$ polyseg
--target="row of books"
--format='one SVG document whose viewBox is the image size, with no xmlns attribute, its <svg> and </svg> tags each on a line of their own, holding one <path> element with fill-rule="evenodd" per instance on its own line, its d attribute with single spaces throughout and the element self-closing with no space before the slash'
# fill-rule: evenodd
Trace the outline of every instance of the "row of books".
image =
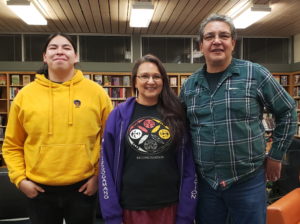
<svg viewBox="0 0 300 224">
<path fill-rule="evenodd" d="M 7 115 L 0 114 L 0 126 L 5 126 L 7 121 Z"/>
<path fill-rule="evenodd" d="M 282 75 L 280 76 L 274 76 L 274 77 L 281 85 L 285 86 L 289 85 L 288 78 L 288 76 L 286 75 Z"/>
<path fill-rule="evenodd" d="M 300 85 L 300 75 L 295 75 L 295 79 L 293 80 L 295 80 L 294 85 Z"/>
<path fill-rule="evenodd" d="M 103 76 L 103 86 L 130 86 L 130 76 L 105 76 L 107 75 Z"/>
<path fill-rule="evenodd" d="M 7 98 L 6 94 L 7 96 L 6 90 L 6 86 L 4 86 L 0 85 L 0 99 L 5 99 Z"/>
<path fill-rule="evenodd" d="M 7 78 L 6 74 L 0 74 L 0 85 L 6 85 L 7 83 Z"/>
<path fill-rule="evenodd" d="M 293 96 L 296 97 L 300 96 L 300 86 L 296 87 L 294 87 L 293 90 Z"/>
<path fill-rule="evenodd" d="M 94 75 L 92 76 L 88 74 L 85 74 L 84 77 L 92 80 L 96 82 L 100 85 L 107 86 L 128 86 L 128 88 L 131 84 L 130 80 L 130 76 L 121 76 L 103 75 Z"/>
<path fill-rule="evenodd" d="M 104 87 L 104 89 L 112 99 L 124 99 L 124 100 L 130 95 L 127 95 L 127 91 L 131 91 L 130 89 L 122 87 L 118 87 L 112 88 Z"/>
<path fill-rule="evenodd" d="M 10 90 L 10 100 L 14 99 L 14 98 L 20 90 L 22 88 L 18 87 L 11 87 Z"/>
<path fill-rule="evenodd" d="M 0 141 L 3 141 L 4 139 L 5 131 L 5 127 L 0 127 Z"/>
<path fill-rule="evenodd" d="M 177 79 L 179 78 L 172 76 L 169 77 L 169 82 L 171 87 L 176 87 L 178 86 Z M 180 83 L 181 87 L 182 85 L 188 77 L 189 76 L 181 76 Z"/>
<path fill-rule="evenodd" d="M 295 100 L 296 106 L 296 108 L 300 110 L 300 100 Z M 299 121 L 300 121 L 300 120 L 299 119 Z"/>
</svg>

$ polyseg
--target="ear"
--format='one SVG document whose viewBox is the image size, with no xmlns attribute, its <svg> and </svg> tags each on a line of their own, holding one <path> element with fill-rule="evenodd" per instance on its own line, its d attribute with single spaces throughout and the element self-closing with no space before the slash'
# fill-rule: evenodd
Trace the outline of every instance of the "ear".
<svg viewBox="0 0 300 224">
<path fill-rule="evenodd" d="M 199 43 L 199 49 L 202 54 L 203 54 L 202 49 L 202 45 L 203 45 L 202 41 L 200 42 Z"/>
<path fill-rule="evenodd" d="M 136 89 L 138 89 L 136 79 L 134 85 Z"/>
<path fill-rule="evenodd" d="M 75 59 L 75 64 L 79 62 L 79 55 L 77 53 Z"/>
<path fill-rule="evenodd" d="M 232 51 L 234 51 L 236 43 L 236 40 L 232 40 Z"/>
<path fill-rule="evenodd" d="M 47 62 L 46 58 L 46 55 L 47 54 L 43 53 L 43 62 L 46 63 L 47 63 L 46 60 Z"/>
</svg>

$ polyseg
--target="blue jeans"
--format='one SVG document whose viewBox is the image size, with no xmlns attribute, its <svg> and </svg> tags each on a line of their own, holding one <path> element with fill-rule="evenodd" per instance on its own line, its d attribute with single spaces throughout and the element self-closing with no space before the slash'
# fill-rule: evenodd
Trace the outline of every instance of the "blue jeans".
<svg viewBox="0 0 300 224">
<path fill-rule="evenodd" d="M 240 224 L 266 224 L 266 196 L 265 173 L 263 168 L 256 175 L 243 182 L 234 184 L 225 190 L 219 188 L 215 191 L 202 177 L 199 181 L 198 194 L 198 203 L 196 221 L 197 224 L 225 224 L 229 215 L 231 222 L 229 223 Z"/>
</svg>

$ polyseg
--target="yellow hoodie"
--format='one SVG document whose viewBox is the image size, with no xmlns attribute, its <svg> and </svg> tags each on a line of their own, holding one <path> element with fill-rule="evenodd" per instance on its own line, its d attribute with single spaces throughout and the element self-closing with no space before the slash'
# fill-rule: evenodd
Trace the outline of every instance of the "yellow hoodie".
<svg viewBox="0 0 300 224">
<path fill-rule="evenodd" d="M 61 84 L 52 82 L 45 78 L 44 75 L 37 74 L 35 81 L 27 85 L 18 93 L 11 106 L 2 150 L 4 158 L 8 167 L 10 180 L 18 186 L 21 180 L 27 178 L 41 184 L 58 186 L 73 184 L 98 173 L 98 164 L 101 138 L 107 117 L 112 109 L 112 104 L 106 92 L 96 83 L 90 80 L 84 78 L 81 71 L 77 70 L 74 77 L 70 80 Z"/>
</svg>

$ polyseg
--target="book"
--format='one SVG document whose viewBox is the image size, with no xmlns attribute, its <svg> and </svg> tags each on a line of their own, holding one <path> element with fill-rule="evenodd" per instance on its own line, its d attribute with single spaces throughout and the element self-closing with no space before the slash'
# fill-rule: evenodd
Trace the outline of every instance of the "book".
<svg viewBox="0 0 300 224">
<path fill-rule="evenodd" d="M 286 75 L 282 75 L 284 76 L 281 76 L 280 80 L 280 84 L 284 86 L 288 85 L 288 77 Z"/>
<path fill-rule="evenodd" d="M 5 126 L 6 124 L 6 115 L 0 115 L 0 126 Z"/>
<path fill-rule="evenodd" d="M 6 85 L 7 81 L 6 79 L 6 75 L 4 74 L 0 74 L 0 85 Z"/>
<path fill-rule="evenodd" d="M 123 86 L 130 86 L 130 76 L 123 76 Z"/>
<path fill-rule="evenodd" d="M 18 75 L 11 75 L 11 85 L 20 85 L 20 76 Z"/>
<path fill-rule="evenodd" d="M 177 86 L 177 77 L 170 77 L 169 81 L 170 79 L 170 86 L 172 87 Z"/>
<path fill-rule="evenodd" d="M 295 75 L 295 83 L 293 84 L 298 85 L 300 84 L 300 75 Z"/>
<path fill-rule="evenodd" d="M 89 74 L 84 74 L 84 77 L 88 79 L 91 79 Z"/>
<path fill-rule="evenodd" d="M 112 76 L 111 79 L 111 85 L 114 86 L 120 86 L 121 85 L 120 82 L 120 77 L 116 76 Z"/>
<path fill-rule="evenodd" d="M 188 79 L 188 76 L 182 76 L 181 79 L 181 86 L 182 86 L 184 82 Z"/>
<path fill-rule="evenodd" d="M 30 83 L 31 82 L 30 75 L 23 75 L 22 78 L 23 86 L 24 86 Z"/>
<path fill-rule="evenodd" d="M 0 127 L 0 141 L 3 141 L 4 137 L 4 132 L 5 134 L 4 127 Z"/>
<path fill-rule="evenodd" d="M 10 90 L 10 98 L 11 100 L 14 99 L 14 98 L 17 94 L 21 88 L 17 87 L 11 87 Z"/>
<path fill-rule="evenodd" d="M 111 76 L 104 76 L 104 86 L 111 86 Z"/>
<path fill-rule="evenodd" d="M 100 85 L 102 85 L 102 75 L 94 75 L 94 81 Z"/>
</svg>

